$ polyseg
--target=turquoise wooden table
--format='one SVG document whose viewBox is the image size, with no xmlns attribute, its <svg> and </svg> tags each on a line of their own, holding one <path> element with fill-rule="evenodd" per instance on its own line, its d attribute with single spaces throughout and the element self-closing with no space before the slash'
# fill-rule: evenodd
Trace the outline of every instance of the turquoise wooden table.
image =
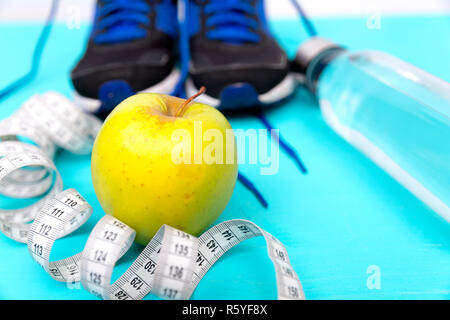
<svg viewBox="0 0 450 320">
<path fill-rule="evenodd" d="M 269 202 L 269 208 L 265 210 L 241 184 L 237 184 L 232 199 L 219 221 L 237 218 L 252 220 L 282 241 L 287 248 L 291 261 L 301 280 L 308 299 L 450 299 L 450 225 L 430 210 L 386 174 L 348 145 L 329 129 L 323 121 L 313 97 L 300 87 L 293 98 L 277 108 L 265 113 L 286 140 L 296 148 L 308 168 L 308 175 L 301 174 L 291 160 L 281 152 L 279 173 L 269 176 L 262 176 L 257 165 L 242 165 L 240 169 L 257 185 Z M 354 49 L 374 48 L 389 52 L 448 81 L 450 80 L 450 16 L 434 16 L 425 17 L 381 17 L 381 29 L 367 29 L 366 17 L 339 19 L 318 19 L 314 21 L 320 34 Z M 252 239 L 228 252 L 209 272 L 201 282 L 192 299 L 275 299 L 276 295 L 274 272 L 262 239 Z M 25 246 L 0 235 L 0 299 L 90 299 L 95 298 L 76 285 L 70 288 L 53 280 L 31 259 Z M 43 56 L 38 77 L 19 93 L 0 103 L 0 118 L 7 117 L 25 100 L 34 93 L 56 90 L 70 97 L 72 91 L 69 80 L 69 71 L 80 54 L 90 26 L 83 26 L 79 29 L 69 29 L 62 24 L 55 26 Z M 80 230 L 56 243 L 52 259 L 59 259 L 81 251 L 93 226 L 104 213 L 96 199 L 91 180 L 89 157 L 60 152 L 56 155 L 56 164 L 62 175 L 66 188 L 75 187 L 94 206 L 94 215 Z M 28 70 L 32 50 L 42 25 L 28 24 L 0 24 L 0 88 Z M 272 25 L 276 35 L 291 57 L 306 35 L 298 21 L 274 21 Z M 259 120 L 253 117 L 230 118 L 233 128 L 264 128 Z M 143 248 L 136 245 L 119 263 L 114 272 L 114 278 L 123 272 Z"/>
</svg>

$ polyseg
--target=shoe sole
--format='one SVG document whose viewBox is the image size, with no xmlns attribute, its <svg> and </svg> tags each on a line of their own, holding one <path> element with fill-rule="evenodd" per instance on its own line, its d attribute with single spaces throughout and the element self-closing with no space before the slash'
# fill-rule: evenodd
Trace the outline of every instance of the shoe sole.
<svg viewBox="0 0 450 320">
<path fill-rule="evenodd" d="M 198 97 L 196 101 L 221 109 L 236 109 L 258 105 L 264 106 L 273 104 L 282 100 L 292 94 L 296 86 L 296 81 L 293 74 L 288 74 L 284 79 L 268 92 L 258 95 L 255 89 L 250 84 L 244 83 L 238 83 L 230 85 L 222 89 L 220 99 L 209 96 L 205 93 Z M 186 93 L 188 97 L 197 93 L 199 89 L 195 87 L 193 81 L 189 78 L 186 82 Z"/>
<path fill-rule="evenodd" d="M 169 94 L 173 91 L 180 77 L 180 73 L 178 69 L 173 69 L 169 75 L 163 80 L 155 85 L 138 92 L 138 93 L 155 92 L 153 93 Z M 90 113 L 96 113 L 99 109 L 101 104 L 100 100 L 87 97 L 81 95 L 75 91 L 73 95 L 73 99 L 76 104 L 86 111 Z"/>
</svg>

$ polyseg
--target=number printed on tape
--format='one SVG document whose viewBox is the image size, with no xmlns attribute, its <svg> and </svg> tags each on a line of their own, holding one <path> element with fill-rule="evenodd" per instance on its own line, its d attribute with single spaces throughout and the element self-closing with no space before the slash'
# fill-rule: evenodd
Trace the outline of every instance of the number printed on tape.
<svg viewBox="0 0 450 320">
<path fill-rule="evenodd" d="M 150 292 L 165 299 L 189 299 L 199 282 L 215 262 L 227 251 L 236 245 L 250 238 L 261 236 L 265 239 L 269 257 L 274 265 L 279 299 L 305 299 L 299 277 L 291 266 L 286 249 L 280 241 L 250 221 L 244 220 L 232 220 L 223 222 L 206 231 L 198 238 L 164 224 L 125 273 L 111 284 L 111 277 L 115 264 L 130 249 L 135 237 L 135 231 L 120 220 L 108 215 L 100 219 L 90 234 L 82 252 L 58 261 L 50 261 L 51 251 L 56 240 L 76 230 L 88 220 L 92 213 L 92 206 L 74 189 L 63 190 L 61 177 L 52 160 L 55 150 L 60 147 L 81 155 L 90 153 L 94 139 L 101 125 L 100 121 L 92 116 L 84 113 L 70 101 L 57 93 L 48 92 L 42 95 L 34 96 L 9 118 L 0 122 L 0 193 L 9 197 L 22 198 L 41 197 L 36 203 L 20 209 L 0 209 L 0 231 L 10 238 L 27 244 L 30 255 L 55 281 L 72 282 L 81 281 L 84 288 L 93 294 L 104 299 L 125 300 L 142 299 Z"/>
</svg>

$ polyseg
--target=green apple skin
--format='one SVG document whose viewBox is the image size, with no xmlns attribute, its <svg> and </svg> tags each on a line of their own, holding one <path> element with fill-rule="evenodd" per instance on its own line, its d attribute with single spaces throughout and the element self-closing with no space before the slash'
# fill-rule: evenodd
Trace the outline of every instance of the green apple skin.
<svg viewBox="0 0 450 320">
<path fill-rule="evenodd" d="M 128 98 L 118 105 L 105 121 L 95 141 L 92 154 L 91 169 L 94 188 L 100 204 L 106 213 L 114 216 L 137 231 L 135 242 L 146 245 L 162 225 L 166 224 L 197 236 L 215 221 L 225 208 L 231 198 L 237 178 L 237 162 L 235 142 L 231 145 L 232 150 L 226 150 L 226 130 L 232 128 L 226 118 L 216 109 L 204 104 L 191 102 L 183 114 L 176 117 L 178 108 L 185 100 L 165 95 L 149 93 L 141 93 Z M 192 164 L 176 164 L 172 158 L 173 147 L 181 142 L 173 140 L 172 135 L 177 129 L 185 129 L 194 137 L 194 123 L 200 121 L 204 132 L 210 128 L 219 130 L 223 135 L 223 153 L 234 151 L 234 161 L 230 163 L 194 164 L 194 138 L 191 141 Z M 202 151 L 208 145 L 203 142 Z"/>
</svg>

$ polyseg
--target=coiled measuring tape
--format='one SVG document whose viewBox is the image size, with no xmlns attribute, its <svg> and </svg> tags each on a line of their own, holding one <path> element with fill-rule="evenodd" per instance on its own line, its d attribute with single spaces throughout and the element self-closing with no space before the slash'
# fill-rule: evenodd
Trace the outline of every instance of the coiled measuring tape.
<svg viewBox="0 0 450 320">
<path fill-rule="evenodd" d="M 135 238 L 135 231 L 124 223 L 109 215 L 105 215 L 94 227 L 82 252 L 58 261 L 50 261 L 50 254 L 55 241 L 76 230 L 88 220 L 93 210 L 87 201 L 74 189 L 63 190 L 62 179 L 52 160 L 56 148 L 63 148 L 77 154 L 88 154 L 102 123 L 94 117 L 84 113 L 69 100 L 53 91 L 30 98 L 12 116 L 0 122 L 0 193 L 11 198 L 30 198 L 42 196 L 40 200 L 29 206 L 17 209 L 0 209 L 0 232 L 17 241 L 26 243 L 30 254 L 54 280 L 65 282 L 81 281 L 84 288 L 100 298 L 121 300 L 142 299 L 150 292 L 165 299 L 189 299 L 199 282 L 213 264 L 227 251 L 241 242 L 260 235 L 266 240 L 268 254 L 274 265 L 279 299 L 304 299 L 304 293 L 298 277 L 290 263 L 286 249 L 280 241 L 250 221 L 236 220 L 225 221 L 209 229 L 198 238 L 164 224 L 124 274 L 111 284 L 112 273 L 116 262 L 129 250 Z"/>
</svg>

